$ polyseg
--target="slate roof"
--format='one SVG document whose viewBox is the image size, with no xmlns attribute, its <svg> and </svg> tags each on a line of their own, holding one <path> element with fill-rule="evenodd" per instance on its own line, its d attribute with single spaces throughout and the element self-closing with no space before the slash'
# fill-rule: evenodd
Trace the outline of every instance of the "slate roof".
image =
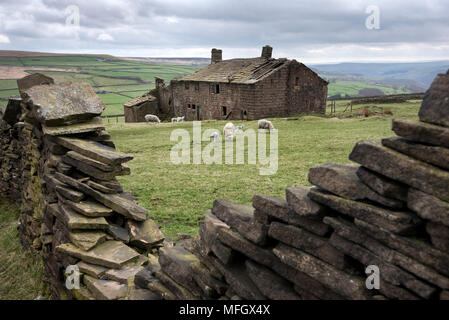
<svg viewBox="0 0 449 320">
<path fill-rule="evenodd" d="M 151 101 L 155 101 L 157 98 L 148 93 L 146 93 L 129 101 L 124 104 L 125 107 L 130 107 L 137 106 L 143 103 Z"/>
<path fill-rule="evenodd" d="M 226 60 L 213 64 L 211 64 L 199 70 L 192 74 L 176 79 L 179 81 L 193 81 L 218 82 L 248 84 L 256 83 L 277 70 L 289 64 L 293 60 L 281 59 L 268 59 L 260 57 L 256 58 L 242 59 L 242 58 Z"/>
</svg>

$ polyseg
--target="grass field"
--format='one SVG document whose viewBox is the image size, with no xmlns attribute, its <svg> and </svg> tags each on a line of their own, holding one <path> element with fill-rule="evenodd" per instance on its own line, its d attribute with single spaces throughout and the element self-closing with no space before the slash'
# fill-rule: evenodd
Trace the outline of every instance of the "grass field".
<svg viewBox="0 0 449 320">
<path fill-rule="evenodd" d="M 197 218 L 210 208 L 215 198 L 224 198 L 244 204 L 250 204 L 252 196 L 256 193 L 283 197 L 286 186 L 307 185 L 308 168 L 329 162 L 349 162 L 348 156 L 357 141 L 365 139 L 379 140 L 384 137 L 392 136 L 391 127 L 392 117 L 376 116 L 368 118 L 349 118 L 345 119 L 311 116 L 301 116 L 298 120 L 272 119 L 275 127 L 279 129 L 279 168 L 276 174 L 271 176 L 259 176 L 259 165 L 204 165 L 173 165 L 170 160 L 170 150 L 177 143 L 170 141 L 170 135 L 173 129 L 180 128 L 188 130 L 192 137 L 192 123 L 162 124 L 158 126 L 142 124 L 109 123 L 107 128 L 120 151 L 134 155 L 134 160 L 129 163 L 133 175 L 119 178 L 125 190 L 131 191 L 138 199 L 141 204 L 149 210 L 151 218 L 155 219 L 162 227 L 163 232 L 170 237 L 174 237 L 178 233 L 196 234 L 198 222 Z M 409 103 L 385 105 L 383 107 L 390 109 L 396 118 L 416 119 L 420 101 L 413 101 Z M 212 122 L 202 122 L 202 130 L 212 128 L 221 131 L 225 123 L 223 120 Z M 257 121 L 243 122 L 245 128 L 257 128 Z M 345 107 L 344 100 L 337 108 L 337 114 L 341 113 Z M 203 141 L 203 147 L 210 143 Z"/>
</svg>

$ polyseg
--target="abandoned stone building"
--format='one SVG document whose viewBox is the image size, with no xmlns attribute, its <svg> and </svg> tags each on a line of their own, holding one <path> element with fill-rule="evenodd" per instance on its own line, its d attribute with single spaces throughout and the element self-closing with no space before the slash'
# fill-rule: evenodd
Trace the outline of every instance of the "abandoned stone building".
<svg viewBox="0 0 449 320">
<path fill-rule="evenodd" d="M 272 47 L 266 45 L 262 50 L 262 56 L 257 58 L 222 60 L 222 50 L 212 49 L 211 60 L 210 64 L 194 73 L 171 81 L 172 101 L 175 116 L 185 116 L 187 120 L 229 119 L 253 120 L 268 117 L 279 117 L 307 113 L 325 113 L 328 82 L 321 78 L 312 70 L 296 60 L 280 59 L 272 59 Z"/>
<path fill-rule="evenodd" d="M 125 122 L 145 122 L 145 115 L 149 114 L 156 115 L 162 120 L 165 120 L 173 116 L 173 109 L 171 106 L 171 98 L 170 86 L 165 86 L 164 80 L 156 77 L 155 80 L 156 87 L 148 92 L 124 104 Z"/>
</svg>

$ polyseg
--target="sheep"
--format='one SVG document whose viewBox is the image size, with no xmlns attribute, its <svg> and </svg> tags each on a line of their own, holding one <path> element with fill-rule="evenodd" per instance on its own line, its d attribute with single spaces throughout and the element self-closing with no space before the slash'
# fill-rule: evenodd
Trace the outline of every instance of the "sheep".
<svg viewBox="0 0 449 320">
<path fill-rule="evenodd" d="M 171 122 L 174 123 L 172 122 L 177 122 L 177 118 L 175 117 L 176 118 L 171 118 Z"/>
<path fill-rule="evenodd" d="M 235 129 L 235 125 L 232 123 L 230 122 L 226 124 L 223 129 L 223 133 L 225 137 L 226 140 L 232 140 L 234 136 Z"/>
<path fill-rule="evenodd" d="M 160 124 L 161 121 L 160 121 L 159 117 L 155 115 L 147 114 L 148 115 L 144 115 L 146 116 L 144 117 L 147 123 L 151 123 L 149 122 Z"/>
<path fill-rule="evenodd" d="M 177 117 L 177 122 L 184 122 L 185 116 L 181 116 L 183 117 Z"/>
<path fill-rule="evenodd" d="M 273 126 L 272 122 L 265 119 L 262 119 L 258 121 L 258 128 L 261 129 L 269 129 L 270 131 L 274 130 L 274 126 Z"/>
</svg>

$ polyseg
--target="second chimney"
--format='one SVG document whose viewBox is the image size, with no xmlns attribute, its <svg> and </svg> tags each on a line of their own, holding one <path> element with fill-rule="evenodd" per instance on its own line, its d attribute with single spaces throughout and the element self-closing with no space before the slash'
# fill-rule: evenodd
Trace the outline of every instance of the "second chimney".
<svg viewBox="0 0 449 320">
<path fill-rule="evenodd" d="M 267 45 L 265 46 L 264 46 L 262 50 L 262 54 L 261 57 L 268 59 L 270 59 L 272 56 L 272 52 L 273 48 L 271 46 Z"/>
<path fill-rule="evenodd" d="M 223 61 L 222 60 L 222 50 L 220 49 L 213 48 L 211 52 L 211 64 L 215 64 L 215 63 Z"/>
</svg>

